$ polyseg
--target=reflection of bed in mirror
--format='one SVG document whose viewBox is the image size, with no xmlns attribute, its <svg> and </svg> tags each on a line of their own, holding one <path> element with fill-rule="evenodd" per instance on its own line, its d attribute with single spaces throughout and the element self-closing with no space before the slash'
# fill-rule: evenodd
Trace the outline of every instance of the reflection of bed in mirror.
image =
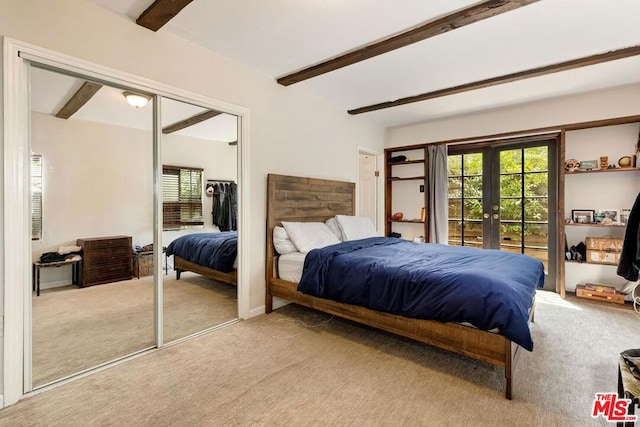
<svg viewBox="0 0 640 427">
<path fill-rule="evenodd" d="M 180 278 L 180 274 L 185 271 L 194 272 L 218 281 L 235 285 L 237 284 L 237 231 L 227 231 L 225 232 L 203 233 L 189 234 L 176 239 L 167 246 L 167 256 L 174 256 L 174 268 L 178 281 Z"/>
<path fill-rule="evenodd" d="M 497 331 L 489 331 L 459 323 L 420 319 L 376 310 L 366 307 L 300 292 L 296 283 L 279 274 L 281 260 L 274 246 L 274 229 L 286 222 L 323 222 L 337 215 L 354 215 L 355 197 L 355 187 L 353 183 L 269 174 L 268 179 L 267 210 L 266 305 L 267 314 L 272 311 L 274 296 L 279 298 L 423 342 L 504 368 L 506 382 L 505 395 L 511 400 L 513 368 L 522 347 Z M 529 295 L 523 315 L 524 327 L 528 330 L 528 322 L 533 316 L 533 297 Z M 337 244 L 329 252 L 340 252 Z M 286 262 L 295 264 L 295 259 L 286 258 Z M 294 277 L 296 265 L 289 267 Z M 535 283 L 529 291 L 535 293 Z M 337 287 L 347 288 L 344 282 Z M 414 243 L 403 242 L 412 245 L 426 245 Z M 470 248 L 459 248 L 464 251 Z M 304 259 L 304 255 L 297 258 Z"/>
</svg>

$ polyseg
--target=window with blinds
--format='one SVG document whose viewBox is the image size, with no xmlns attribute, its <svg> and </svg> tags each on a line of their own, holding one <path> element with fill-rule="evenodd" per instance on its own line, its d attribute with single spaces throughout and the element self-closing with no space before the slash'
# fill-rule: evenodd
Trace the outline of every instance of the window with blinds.
<svg viewBox="0 0 640 427">
<path fill-rule="evenodd" d="M 203 182 L 202 177 L 203 173 L 203 169 L 197 168 L 163 165 L 162 185 L 163 189 L 163 230 L 178 229 L 193 226 L 204 226 L 203 215 L 202 190 Z"/>
<path fill-rule="evenodd" d="M 43 178 L 42 155 L 31 155 L 31 218 L 32 240 L 40 240 L 42 236 L 42 198 Z"/>
</svg>

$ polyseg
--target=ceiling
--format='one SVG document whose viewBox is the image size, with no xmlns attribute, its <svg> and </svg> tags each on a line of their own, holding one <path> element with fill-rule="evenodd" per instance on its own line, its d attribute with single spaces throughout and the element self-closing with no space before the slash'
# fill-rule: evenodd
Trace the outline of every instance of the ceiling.
<svg viewBox="0 0 640 427">
<path fill-rule="evenodd" d="M 69 119 L 90 121 L 143 130 L 151 132 L 153 124 L 152 102 L 141 108 L 131 107 L 126 101 L 123 95 L 123 89 L 103 85 L 89 100 L 72 115 Z M 85 80 L 51 71 L 33 67 L 31 71 L 31 109 L 36 112 L 55 116 L 82 86 Z M 237 117 L 229 114 L 221 114 L 204 121 L 194 124 L 172 133 L 211 141 L 230 142 L 237 142 Z M 165 127 L 187 119 L 208 110 L 204 108 L 162 97 L 161 114 L 161 126 Z"/>
<path fill-rule="evenodd" d="M 157 31 L 170 32 L 255 69 L 274 80 L 413 28 L 482 4 L 497 5 L 520 3 L 519 7 L 468 24 L 400 48 L 295 84 L 318 94 L 332 100 L 347 111 L 366 106 L 432 92 L 640 45 L 640 1 L 636 0 L 494 0 L 490 2 L 463 0 L 404 0 L 393 2 L 385 0 L 247 0 L 239 1 L 193 0 Z M 362 115 L 386 127 L 425 121 L 557 97 L 640 83 L 640 55 L 635 53 L 628 57 L 476 89 L 370 112 Z M 91 0 L 134 22 L 151 4 L 153 0 Z"/>
</svg>

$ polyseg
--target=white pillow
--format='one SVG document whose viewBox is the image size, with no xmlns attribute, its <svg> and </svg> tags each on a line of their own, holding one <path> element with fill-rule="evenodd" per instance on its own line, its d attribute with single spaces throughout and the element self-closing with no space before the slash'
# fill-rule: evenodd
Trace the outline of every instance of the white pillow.
<svg viewBox="0 0 640 427">
<path fill-rule="evenodd" d="M 336 220 L 341 231 L 343 241 L 347 241 L 379 236 L 371 220 L 367 217 L 355 216 L 337 215 Z"/>
<path fill-rule="evenodd" d="M 337 218 L 333 217 L 324 222 L 328 227 L 338 239 L 342 241 L 342 234 L 336 219 Z"/>
<path fill-rule="evenodd" d="M 319 248 L 339 243 L 340 241 L 323 222 L 284 222 L 283 220 L 282 224 L 292 242 L 301 253 L 307 253 L 313 249 Z"/>
<path fill-rule="evenodd" d="M 283 255 L 294 252 L 297 252 L 297 248 L 290 239 L 285 229 L 280 226 L 275 226 L 273 232 L 273 243 L 276 250 L 280 255 Z"/>
</svg>

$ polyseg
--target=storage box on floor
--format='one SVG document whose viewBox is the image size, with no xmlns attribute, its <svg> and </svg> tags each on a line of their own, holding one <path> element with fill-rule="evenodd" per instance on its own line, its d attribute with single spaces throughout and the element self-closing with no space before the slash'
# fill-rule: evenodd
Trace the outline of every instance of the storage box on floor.
<svg viewBox="0 0 640 427">
<path fill-rule="evenodd" d="M 625 295 L 618 292 L 615 287 L 605 285 L 593 284 L 588 283 L 586 284 L 576 286 L 576 295 L 579 297 L 595 300 L 618 303 L 619 304 L 624 304 Z"/>
<path fill-rule="evenodd" d="M 585 241 L 586 249 L 586 262 L 600 264 L 617 265 L 619 261 L 623 243 L 623 239 L 610 237 L 586 237 Z"/>
</svg>

